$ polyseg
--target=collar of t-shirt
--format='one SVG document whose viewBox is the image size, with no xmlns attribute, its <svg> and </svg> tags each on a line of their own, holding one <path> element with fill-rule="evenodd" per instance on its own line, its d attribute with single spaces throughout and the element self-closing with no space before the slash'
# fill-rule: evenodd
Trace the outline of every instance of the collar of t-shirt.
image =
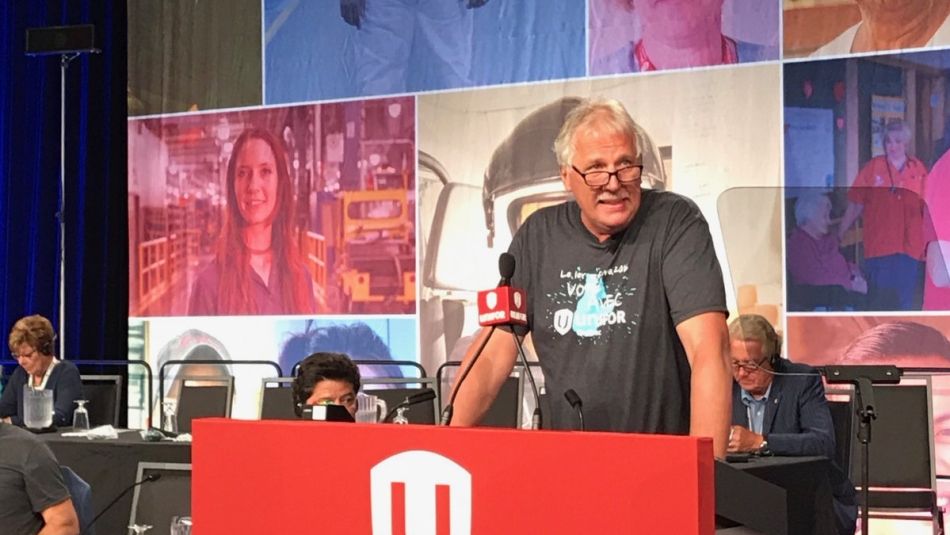
<svg viewBox="0 0 950 535">
<path fill-rule="evenodd" d="M 755 398 L 745 390 L 741 388 L 740 396 L 742 402 L 746 405 L 746 409 L 749 429 L 755 433 L 762 434 L 765 410 L 770 395 L 772 383 L 767 388 L 765 395 L 758 399 Z"/>
<path fill-rule="evenodd" d="M 45 390 L 48 381 L 53 369 L 60 361 L 54 357 L 50 365 L 47 369 L 39 386 L 38 387 L 33 385 L 33 378 L 31 374 L 27 374 L 27 386 L 34 390 Z"/>
<path fill-rule="evenodd" d="M 579 204 L 575 201 L 568 204 L 569 216 L 572 226 L 576 228 L 580 238 L 585 240 L 592 246 L 596 248 L 614 252 L 633 229 L 641 218 L 641 214 L 650 208 L 644 208 L 646 196 L 647 198 L 652 190 L 641 190 L 641 194 L 640 205 L 632 221 L 622 230 L 603 241 L 599 241 L 583 222 L 581 209 Z"/>
</svg>

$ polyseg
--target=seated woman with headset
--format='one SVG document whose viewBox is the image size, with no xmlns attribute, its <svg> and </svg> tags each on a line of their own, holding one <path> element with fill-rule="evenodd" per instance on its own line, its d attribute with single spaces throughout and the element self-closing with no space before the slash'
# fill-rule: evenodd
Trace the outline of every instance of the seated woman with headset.
<svg viewBox="0 0 950 535">
<path fill-rule="evenodd" d="M 13 357 L 18 361 L 19 367 L 13 372 L 0 398 L 0 420 L 7 423 L 23 426 L 23 393 L 26 388 L 41 390 L 52 390 L 54 403 L 53 425 L 60 427 L 71 425 L 75 399 L 82 399 L 82 388 L 79 370 L 73 363 L 54 358 L 54 343 L 56 335 L 49 320 L 39 314 L 22 318 L 15 323 L 9 335 L 8 344 Z"/>
</svg>

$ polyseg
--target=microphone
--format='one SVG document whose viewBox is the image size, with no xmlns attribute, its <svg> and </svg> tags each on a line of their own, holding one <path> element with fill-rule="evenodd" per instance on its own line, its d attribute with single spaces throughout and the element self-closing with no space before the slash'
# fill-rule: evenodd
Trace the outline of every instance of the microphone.
<svg viewBox="0 0 950 535">
<path fill-rule="evenodd" d="M 434 391 L 428 388 L 426 388 L 420 392 L 407 396 L 405 399 L 390 410 L 382 421 L 384 422 L 389 422 L 398 409 L 411 406 L 418 404 L 427 402 L 435 399 L 436 395 Z"/>
<path fill-rule="evenodd" d="M 499 284 L 495 289 L 478 292 L 478 309 L 479 325 L 490 327 L 487 334 L 476 349 L 469 364 L 461 373 L 448 403 L 442 411 L 439 424 L 445 426 L 450 425 L 454 410 L 454 402 L 462 384 L 482 353 L 498 325 L 504 325 L 511 321 L 513 312 L 516 321 L 523 321 L 522 325 L 526 325 L 525 301 L 523 292 L 514 294 L 509 286 L 515 267 L 515 259 L 510 253 L 506 252 L 499 256 L 499 270 L 501 277 Z"/>
<path fill-rule="evenodd" d="M 515 269 L 515 257 L 506 251 L 499 256 L 498 267 L 501 278 L 497 286 L 509 286 L 511 277 L 513 276 Z"/>
<path fill-rule="evenodd" d="M 519 360 L 530 381 L 535 403 L 535 407 L 532 417 L 532 429 L 540 429 L 542 424 L 539 392 L 523 349 L 523 343 L 517 332 L 518 328 L 527 326 L 527 301 L 524 290 L 510 287 L 510 280 L 514 273 L 516 262 L 514 256 L 506 252 L 499 256 L 499 270 L 501 274 L 500 286 L 492 290 L 479 292 L 478 303 L 479 323 L 483 326 L 506 326 L 511 327 L 511 333 L 514 339 L 518 353 Z"/>
<path fill-rule="evenodd" d="M 123 497 L 134 488 L 145 483 L 157 481 L 161 478 L 162 473 L 152 473 L 147 475 L 141 480 L 134 483 L 126 488 L 120 493 L 94 517 L 86 527 L 86 531 L 90 531 L 92 527 L 99 518 L 109 510 Z"/>
<path fill-rule="evenodd" d="M 573 389 L 569 389 L 564 392 L 564 396 L 568 402 L 574 409 L 577 413 L 580 425 L 582 431 L 586 430 L 584 420 L 582 406 L 582 400 Z"/>
<path fill-rule="evenodd" d="M 478 292 L 477 304 L 478 308 L 478 318 L 480 326 L 527 326 L 526 299 L 524 291 L 510 287 L 510 281 L 515 269 L 515 257 L 506 251 L 499 256 L 499 269 L 501 276 L 498 287 Z"/>
</svg>

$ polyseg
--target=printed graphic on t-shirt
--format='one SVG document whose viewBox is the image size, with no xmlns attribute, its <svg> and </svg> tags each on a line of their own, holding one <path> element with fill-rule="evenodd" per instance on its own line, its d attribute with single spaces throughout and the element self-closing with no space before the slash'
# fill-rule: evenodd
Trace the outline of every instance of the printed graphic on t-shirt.
<svg viewBox="0 0 950 535">
<path fill-rule="evenodd" d="M 628 302 L 636 292 L 636 288 L 629 287 L 627 273 L 630 267 L 626 264 L 606 269 L 598 269 L 593 272 L 583 271 L 579 268 L 572 270 L 561 270 L 559 275 L 560 283 L 559 291 L 546 295 L 551 305 L 547 312 L 553 324 L 554 331 L 563 336 L 572 331 L 576 334 L 579 340 L 587 340 L 597 343 L 602 335 L 617 329 L 623 329 L 629 334 L 637 323 L 636 315 L 629 312 Z"/>
</svg>

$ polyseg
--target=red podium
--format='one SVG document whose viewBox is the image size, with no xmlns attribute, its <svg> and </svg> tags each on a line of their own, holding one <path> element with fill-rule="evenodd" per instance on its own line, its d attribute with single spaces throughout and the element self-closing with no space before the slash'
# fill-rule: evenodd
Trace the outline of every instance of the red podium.
<svg viewBox="0 0 950 535">
<path fill-rule="evenodd" d="M 292 421 L 245 421 L 204 418 L 195 422 L 192 452 L 192 513 L 198 535 L 224 534 L 323 533 L 406 535 L 637 533 L 711 534 L 714 530 L 714 465 L 711 439 L 672 436 L 387 425 Z"/>
</svg>

